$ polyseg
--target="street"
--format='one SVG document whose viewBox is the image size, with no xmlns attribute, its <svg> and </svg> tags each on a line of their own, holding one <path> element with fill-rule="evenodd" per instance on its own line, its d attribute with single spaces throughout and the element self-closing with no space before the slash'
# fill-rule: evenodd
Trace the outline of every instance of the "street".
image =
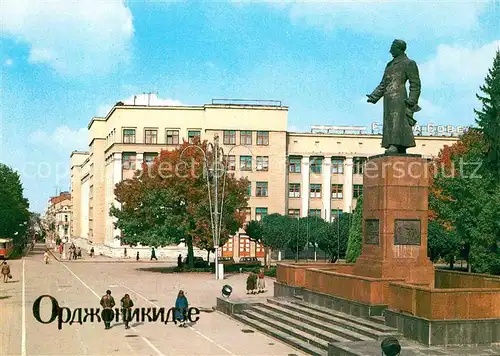
<svg viewBox="0 0 500 356">
<path fill-rule="evenodd" d="M 277 341 L 257 332 L 241 332 L 247 327 L 217 312 L 211 311 L 224 284 L 232 284 L 235 298 L 244 297 L 246 275 L 233 275 L 222 281 L 215 280 L 212 274 L 195 273 L 187 274 L 170 274 L 140 270 L 151 267 L 156 268 L 162 264 L 135 263 L 131 262 L 103 263 L 90 261 L 62 263 L 52 258 L 49 264 L 44 264 L 43 257 L 44 246 L 39 243 L 26 259 L 10 261 L 12 278 L 9 283 L 1 282 L 0 299 L 1 333 L 0 355 L 226 355 L 297 355 L 301 353 Z M 62 307 L 67 307 L 72 311 L 77 308 L 100 308 L 99 300 L 110 289 L 118 307 L 121 299 L 126 292 L 130 295 L 137 308 L 159 308 L 164 307 L 166 311 L 175 305 L 175 300 L 179 289 L 184 290 L 190 306 L 202 310 L 197 323 L 186 328 L 180 328 L 173 323 L 132 321 L 130 329 L 126 330 L 122 322 L 113 322 L 111 330 L 104 330 L 104 322 L 63 324 L 62 329 L 58 331 L 57 320 L 49 324 L 38 323 L 33 315 L 33 304 L 40 295 L 52 295 Z M 49 321 L 51 309 L 49 298 L 44 298 L 41 305 L 41 320 Z M 272 296 L 272 290 L 259 297 Z M 268 285 L 273 283 L 268 279 Z"/>
</svg>

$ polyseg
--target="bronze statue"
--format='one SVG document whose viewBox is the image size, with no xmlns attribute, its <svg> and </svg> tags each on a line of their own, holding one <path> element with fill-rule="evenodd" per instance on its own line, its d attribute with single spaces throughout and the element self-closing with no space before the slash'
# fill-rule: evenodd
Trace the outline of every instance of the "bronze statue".
<svg viewBox="0 0 500 356">
<path fill-rule="evenodd" d="M 383 130 L 382 147 L 386 148 L 386 153 L 406 153 L 406 149 L 410 147 L 415 147 L 415 142 L 412 128 L 416 123 L 413 117 L 414 112 L 420 111 L 422 109 L 417 105 L 421 90 L 421 83 L 418 68 L 415 61 L 408 58 L 405 53 L 406 47 L 406 43 L 402 40 L 394 40 L 390 49 L 393 59 L 387 65 L 381 82 L 371 94 L 367 94 L 368 99 L 367 102 L 375 104 L 382 97 L 384 97 L 384 107 Z M 405 84 L 409 80 L 409 95 L 407 95 Z"/>
</svg>

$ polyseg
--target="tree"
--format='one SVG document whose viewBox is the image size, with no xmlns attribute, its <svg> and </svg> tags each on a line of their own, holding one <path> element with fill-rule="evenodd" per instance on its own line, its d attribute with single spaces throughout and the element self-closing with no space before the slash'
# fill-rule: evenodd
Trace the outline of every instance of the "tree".
<svg viewBox="0 0 500 356">
<path fill-rule="evenodd" d="M 487 149 L 486 160 L 486 168 L 495 173 L 497 183 L 500 183 L 500 50 L 497 50 L 496 55 L 494 59 L 492 68 L 490 68 L 485 79 L 485 84 L 479 88 L 484 94 L 484 96 L 476 94 L 477 99 L 483 104 L 481 110 L 474 110 L 477 117 L 476 122 L 479 126 L 483 134 Z"/>
<path fill-rule="evenodd" d="M 363 212 L 363 200 L 361 195 L 357 199 L 356 207 L 353 213 L 349 232 L 347 248 L 346 255 L 346 262 L 350 263 L 354 263 L 361 254 L 362 250 L 362 244 L 363 238 L 362 234 Z"/>
<path fill-rule="evenodd" d="M 329 255 L 331 261 L 334 262 L 341 258 L 341 256 L 345 256 L 347 248 L 347 244 L 349 233 L 349 229 L 351 214 L 347 213 L 343 213 L 332 222 L 325 222 L 323 229 L 320 233 L 318 241 L 319 248 L 324 251 Z"/>
<path fill-rule="evenodd" d="M 298 261 L 300 254 L 304 249 L 309 241 L 310 236 L 310 229 L 311 220 L 313 221 L 316 219 L 309 217 L 305 217 L 298 219 L 294 219 L 288 216 L 286 216 L 283 222 L 284 224 L 283 228 L 286 233 L 287 237 L 287 241 L 286 246 L 292 251 L 296 252 L 296 261 Z M 316 238 L 312 238 L 313 241 Z"/>
<path fill-rule="evenodd" d="M 214 183 L 213 171 L 207 172 L 204 162 L 205 157 L 200 150 L 205 152 L 209 168 L 213 166 L 213 157 L 207 150 L 207 142 L 198 142 L 192 144 L 184 143 L 176 149 L 171 151 L 163 150 L 150 167 L 144 163 L 141 171 L 137 171 L 132 179 L 125 180 L 117 184 L 115 190 L 116 200 L 121 204 L 120 208 L 112 206 L 109 214 L 117 219 L 115 226 L 122 230 L 122 240 L 126 243 L 133 245 L 138 243 L 157 247 L 184 242 L 188 248 L 188 260 L 191 268 L 193 264 L 193 246 L 205 249 L 210 253 L 214 249 L 210 203 L 207 187 L 207 173 L 213 193 Z M 219 179 L 219 191 L 224 198 L 224 206 L 219 205 L 219 210 L 222 214 L 221 228 L 219 246 L 223 245 L 244 223 L 244 214 L 240 211 L 248 205 L 246 193 L 248 184 L 246 179 L 236 179 L 233 174 L 228 174 L 225 185 L 223 179 Z M 215 198 L 211 195 L 212 204 Z"/>
<path fill-rule="evenodd" d="M 27 229 L 30 216 L 28 200 L 23 197 L 23 189 L 19 174 L 6 165 L 0 163 L 0 236 L 13 238 L 16 245 L 20 246 L 25 244 L 25 234 Z"/>
<path fill-rule="evenodd" d="M 257 244 L 260 244 L 264 246 L 264 252 L 265 256 L 264 261 L 265 267 L 268 267 L 268 256 L 269 250 L 268 246 L 264 244 L 263 237 L 263 225 L 261 221 L 256 220 L 252 220 L 246 224 L 245 229 L 246 234 L 249 236 L 249 239 Z"/>
</svg>

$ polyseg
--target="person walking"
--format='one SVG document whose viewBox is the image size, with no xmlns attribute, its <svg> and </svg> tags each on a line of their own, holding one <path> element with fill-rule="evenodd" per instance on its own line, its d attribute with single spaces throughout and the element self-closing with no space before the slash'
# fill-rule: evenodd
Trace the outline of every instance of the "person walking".
<svg viewBox="0 0 500 356">
<path fill-rule="evenodd" d="M 105 324 L 105 328 L 106 330 L 111 328 L 110 324 L 113 318 L 113 312 L 112 308 L 115 306 L 115 302 L 113 297 L 111 295 L 111 291 L 107 290 L 105 295 L 101 298 L 100 304 L 103 308 L 103 312 L 102 317 Z"/>
<path fill-rule="evenodd" d="M 260 293 L 264 293 L 265 291 L 265 279 L 264 270 L 262 267 L 259 272 L 258 279 L 258 292 Z"/>
<path fill-rule="evenodd" d="M 177 297 L 175 305 L 175 320 L 176 320 L 180 322 L 179 327 L 187 327 L 186 323 L 185 325 L 188 309 L 188 301 L 185 295 L 184 294 L 183 290 L 180 290 Z"/>
<path fill-rule="evenodd" d="M 1 272 L 3 276 L 4 283 L 7 283 L 9 278 L 13 278 L 12 277 L 10 273 L 10 267 L 6 260 L 4 261 L 2 265 Z"/>
<path fill-rule="evenodd" d="M 136 261 L 139 261 L 139 252 L 138 250 L 136 257 Z"/>
<path fill-rule="evenodd" d="M 131 320 L 131 309 L 134 305 L 133 301 L 130 298 L 129 294 L 125 294 L 123 298 L 121 299 L 121 303 L 123 318 L 125 325 L 125 329 L 129 329 L 129 323 Z"/>
<path fill-rule="evenodd" d="M 126 260 L 127 256 L 127 248 L 124 248 L 124 257 Z"/>
<path fill-rule="evenodd" d="M 48 264 L 49 262 L 49 254 L 47 249 L 44 254 L 44 260 L 45 264 Z"/>
<path fill-rule="evenodd" d="M 155 249 L 153 246 L 151 253 L 151 260 L 155 259 L 156 261 L 158 260 L 156 256 Z"/>
<path fill-rule="evenodd" d="M 90 252 L 90 257 L 93 258 L 94 258 L 94 247 L 91 247 Z"/>
<path fill-rule="evenodd" d="M 177 264 L 178 268 L 181 268 L 182 266 L 182 256 L 180 253 L 177 258 Z"/>
</svg>

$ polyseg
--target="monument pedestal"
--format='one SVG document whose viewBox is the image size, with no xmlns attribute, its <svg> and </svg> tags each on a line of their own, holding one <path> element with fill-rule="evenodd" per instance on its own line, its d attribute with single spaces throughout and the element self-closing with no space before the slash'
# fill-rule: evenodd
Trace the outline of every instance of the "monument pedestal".
<svg viewBox="0 0 500 356">
<path fill-rule="evenodd" d="M 363 242 L 361 255 L 357 260 L 353 268 L 354 275 L 376 278 L 394 278 L 403 279 L 407 283 L 434 287 L 434 267 L 427 255 L 428 209 L 428 172 L 427 161 L 417 155 L 392 154 L 372 157 L 368 160 L 365 168 L 363 194 Z"/>
</svg>

